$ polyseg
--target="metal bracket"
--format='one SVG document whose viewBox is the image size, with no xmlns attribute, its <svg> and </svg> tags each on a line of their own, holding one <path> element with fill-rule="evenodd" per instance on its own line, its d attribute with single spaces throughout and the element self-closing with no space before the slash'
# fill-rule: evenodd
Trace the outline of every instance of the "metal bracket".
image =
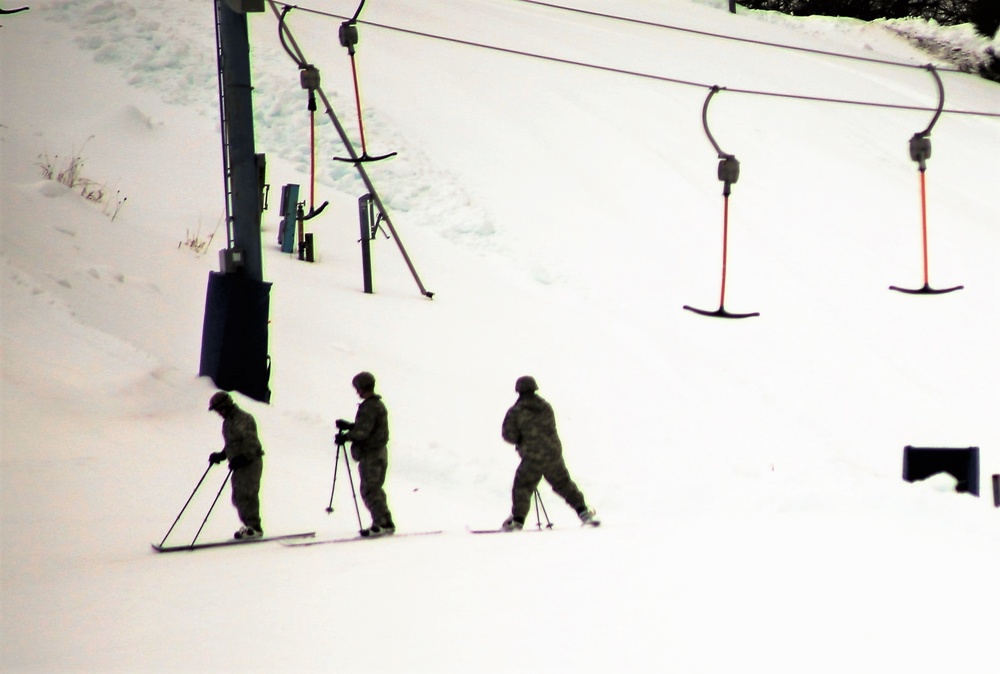
<svg viewBox="0 0 1000 674">
<path fill-rule="evenodd" d="M 734 155 L 727 153 L 722 150 L 709 129 L 707 115 L 709 105 L 713 97 L 722 89 L 716 85 L 713 85 L 703 105 L 702 116 L 703 128 L 709 140 L 715 149 L 720 160 L 718 167 L 718 179 L 724 183 L 724 196 L 731 194 L 731 185 L 738 181 L 740 170 L 739 162 Z"/>
<path fill-rule="evenodd" d="M 913 135 L 909 142 L 909 150 L 911 159 L 917 163 L 921 172 L 926 171 L 926 161 L 931 157 L 931 149 L 930 134 L 942 113 L 945 101 L 945 93 L 942 81 L 935 67 L 930 63 L 924 67 L 933 75 L 938 91 L 939 98 L 937 110 L 926 129 Z"/>
</svg>

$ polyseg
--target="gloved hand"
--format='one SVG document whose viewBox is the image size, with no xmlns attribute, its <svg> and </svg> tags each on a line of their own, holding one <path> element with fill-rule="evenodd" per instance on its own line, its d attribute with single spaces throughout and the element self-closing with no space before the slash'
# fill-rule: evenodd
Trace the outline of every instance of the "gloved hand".
<svg viewBox="0 0 1000 674">
<path fill-rule="evenodd" d="M 220 451 L 211 453 L 209 457 L 209 463 L 215 465 L 220 463 L 226 459 L 225 451 Z"/>
<path fill-rule="evenodd" d="M 336 422 L 336 426 L 340 431 L 346 430 L 350 430 L 354 428 L 355 423 L 342 419 L 338 419 Z"/>
<path fill-rule="evenodd" d="M 346 432 L 339 432 L 335 437 L 335 441 L 336 445 L 341 446 L 345 445 L 349 440 Z"/>
</svg>

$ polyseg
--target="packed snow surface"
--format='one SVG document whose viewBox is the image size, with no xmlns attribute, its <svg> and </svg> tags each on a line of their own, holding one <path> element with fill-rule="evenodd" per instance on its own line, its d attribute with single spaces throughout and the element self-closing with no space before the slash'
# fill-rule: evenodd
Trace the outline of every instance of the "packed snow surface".
<svg viewBox="0 0 1000 674">
<path fill-rule="evenodd" d="M 1000 152 L 1000 85 L 942 68 L 947 110 L 935 124 L 925 178 L 929 285 L 964 289 L 936 297 L 892 292 L 924 284 L 920 180 L 907 143 L 929 124 L 939 99 L 923 53 L 881 24 L 727 10 L 720 1 L 575 0 L 576 7 L 643 20 L 639 24 L 512 0 L 372 0 L 364 8 L 356 57 L 368 151 L 398 155 L 368 167 L 400 238 L 375 240 L 375 294 L 362 293 L 357 200 L 365 190 L 329 120 L 318 114 L 315 188 L 310 177 L 310 119 L 297 68 L 280 45 L 274 12 L 250 15 L 257 152 L 267 153 L 270 197 L 261 233 L 271 297 L 271 404 L 236 397 L 257 419 L 266 453 L 261 505 L 267 534 L 315 531 L 319 539 L 348 536 L 359 527 L 343 472 L 331 502 L 334 420 L 354 415 L 353 374 L 370 369 L 391 414 L 389 498 L 400 532 L 442 530 L 442 534 L 293 549 L 274 543 L 160 555 L 152 551 L 205 475 L 168 543 L 190 542 L 222 485 L 225 471 L 205 461 L 221 444 L 218 416 L 205 411 L 214 384 L 198 374 L 206 284 L 226 235 L 212 3 L 189 0 L 41 0 L 0 22 L 0 292 L 0 535 L 0 672 L 48 672 L 987 672 L 995 670 L 1000 522 L 989 478 L 1000 471 L 1000 431 L 996 411 L 1000 277 L 996 158 Z M 497 526 L 507 516 L 516 454 L 498 435 L 518 375 L 532 374 L 556 412 L 568 467 L 604 524 L 588 530 L 546 485 L 541 486 L 552 532 L 475 537 L 466 529 Z M 336 34 L 357 3 L 329 0 L 289 12 L 290 28 L 355 144 L 359 134 L 350 61 Z M 902 480 L 903 447 L 980 447 L 980 498 L 958 493 L 948 475 L 912 484 Z M 306 205 L 331 204 L 307 225 L 317 241 L 314 265 L 281 253 L 276 243 L 280 186 L 299 183 Z M 711 132 L 743 169 L 729 199 L 725 309 L 761 315 L 739 321 L 700 316 L 681 307 L 719 308 L 724 209 L 717 154 L 702 128 L 702 108 L 712 84 L 722 88 L 707 111 Z M 239 525 L 225 487 L 198 540 L 226 540 Z M 896 62 L 902 67 L 719 39 L 652 23 Z M 737 93 L 737 89 L 881 103 L 876 107 Z M 654 76 L 643 77 L 472 46 L 470 42 Z M 397 245 L 402 243 L 433 300 L 421 295 Z"/>
</svg>

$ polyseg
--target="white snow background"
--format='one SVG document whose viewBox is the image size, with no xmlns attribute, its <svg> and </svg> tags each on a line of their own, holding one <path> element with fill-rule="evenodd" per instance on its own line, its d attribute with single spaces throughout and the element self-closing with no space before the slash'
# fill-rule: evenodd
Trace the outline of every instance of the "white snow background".
<svg viewBox="0 0 1000 674">
<path fill-rule="evenodd" d="M 205 410 L 214 385 L 197 376 L 206 285 L 225 235 L 212 2 L 185 0 L 40 0 L 0 21 L 2 488 L 0 495 L 0 670 L 7 672 L 993 672 L 998 661 L 1000 516 L 991 502 L 989 476 L 1000 471 L 997 344 L 1000 319 L 999 118 L 945 113 L 933 129 L 927 183 L 931 286 L 966 288 L 941 296 L 910 296 L 887 286 L 922 286 L 919 180 L 907 141 L 929 124 L 932 112 L 801 101 L 721 91 L 708 110 L 713 135 L 743 166 L 731 198 L 726 309 L 761 313 L 737 322 L 699 316 L 681 307 L 718 308 L 723 199 L 716 154 L 700 126 L 707 89 L 565 65 L 361 25 L 357 57 L 369 152 L 399 155 L 368 167 L 432 301 L 421 296 L 393 240 L 375 241 L 375 294 L 362 293 L 357 201 L 363 190 L 329 121 L 320 117 L 316 201 L 332 204 L 308 225 L 317 240 L 315 265 L 281 253 L 276 244 L 280 188 L 298 182 L 308 199 L 308 112 L 297 69 L 279 45 L 273 12 L 250 16 L 257 151 L 267 153 L 270 202 L 262 233 L 271 298 L 272 404 L 236 397 L 258 422 L 266 453 L 261 505 L 268 535 L 314 530 L 320 538 L 352 534 L 358 527 L 346 482 L 340 482 L 330 515 L 334 419 L 354 415 L 353 374 L 372 370 L 391 413 L 389 497 L 400 533 L 441 529 L 442 534 L 293 549 L 274 543 L 162 555 L 153 552 L 221 445 L 219 417 Z M 730 41 L 505 0 L 370 0 L 361 20 L 710 85 L 928 107 L 938 100 L 925 55 L 879 23 L 726 11 L 727 2 L 574 0 L 574 6 L 698 30 L 913 64 L 904 68 Z M 589 531 L 547 486 L 540 488 L 554 531 L 475 537 L 466 527 L 496 527 L 507 515 L 516 455 L 499 437 L 500 422 L 522 374 L 533 374 L 556 411 L 570 471 L 605 524 Z M 350 60 L 336 39 L 340 20 L 293 9 L 288 24 L 357 144 Z M 981 447 L 981 498 L 955 493 L 948 475 L 910 485 L 901 475 L 904 446 Z M 970 75 L 942 72 L 949 109 L 1000 113 L 1000 86 Z M 168 542 L 183 544 L 193 537 L 225 474 L 213 468 Z M 77 156 L 101 203 L 42 176 Z M 239 526 L 226 487 L 199 540 L 225 540 Z M 358 3 L 335 0 L 305 6 L 350 17 Z"/>
</svg>

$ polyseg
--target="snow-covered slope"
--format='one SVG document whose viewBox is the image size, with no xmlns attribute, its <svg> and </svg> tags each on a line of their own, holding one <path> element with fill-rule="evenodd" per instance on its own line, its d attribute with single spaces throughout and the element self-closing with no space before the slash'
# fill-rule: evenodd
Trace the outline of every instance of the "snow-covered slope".
<svg viewBox="0 0 1000 674">
<path fill-rule="evenodd" d="M 13 672 L 258 671 L 430 672 L 509 671 L 889 671 L 988 670 L 995 640 L 1000 523 L 989 497 L 989 475 L 1000 472 L 1000 435 L 994 410 L 998 301 L 997 117 L 944 114 L 934 129 L 927 185 L 931 285 L 965 289 L 936 297 L 904 296 L 886 288 L 922 284 L 919 182 L 906 142 L 930 122 L 931 112 L 805 102 L 721 91 L 708 115 L 715 138 L 743 167 L 730 201 L 727 309 L 762 314 L 740 322 L 703 318 L 681 308 L 718 306 L 723 206 L 714 150 L 702 130 L 701 111 L 708 90 L 507 54 L 364 25 L 357 55 L 369 149 L 400 154 L 370 170 L 432 300 L 421 297 L 392 240 L 376 242 L 376 294 L 362 294 L 356 200 L 363 192 L 329 123 L 320 123 L 316 197 L 332 204 L 312 225 L 319 262 L 307 265 L 276 250 L 277 196 L 283 183 L 308 184 L 308 113 L 295 66 L 279 46 L 273 13 L 251 17 L 258 151 L 267 153 L 272 194 L 263 234 L 271 300 L 272 405 L 239 399 L 257 418 L 267 452 L 262 499 L 267 533 L 313 530 L 330 537 L 356 530 L 353 501 L 341 482 L 330 514 L 333 420 L 354 414 L 353 373 L 373 370 L 392 415 L 390 501 L 400 530 L 443 529 L 442 535 L 293 550 L 274 544 L 178 555 L 152 554 L 220 444 L 218 418 L 205 411 L 213 384 L 196 376 L 206 280 L 225 237 L 211 2 L 50 0 L 3 19 L 0 34 L 2 490 L 0 494 L 0 670 Z M 928 72 L 727 41 L 506 0 L 367 2 L 365 21 L 709 85 L 934 108 L 937 92 Z M 547 486 L 541 491 L 556 531 L 535 535 L 472 537 L 465 526 L 495 526 L 506 516 L 516 455 L 499 439 L 499 425 L 519 375 L 532 373 L 555 408 L 570 470 L 606 524 L 587 532 Z M 588 0 L 576 6 L 664 24 L 921 65 L 927 58 L 881 26 L 831 19 L 785 20 L 766 13 L 727 14 L 723 2 Z M 335 35 L 341 20 L 293 9 L 288 22 L 347 127 L 357 137 L 350 64 Z M 909 485 L 900 479 L 903 446 L 981 447 L 982 499 L 953 494 L 950 478 Z M 1000 87 L 945 71 L 947 108 L 1000 113 Z M 42 175 L 75 156 L 106 200 L 96 203 Z M 224 476 L 212 470 L 172 537 L 193 537 Z M 238 524 L 224 494 L 200 538 L 227 538 Z M 312 8 L 350 17 L 356 3 L 337 0 Z"/>
</svg>

